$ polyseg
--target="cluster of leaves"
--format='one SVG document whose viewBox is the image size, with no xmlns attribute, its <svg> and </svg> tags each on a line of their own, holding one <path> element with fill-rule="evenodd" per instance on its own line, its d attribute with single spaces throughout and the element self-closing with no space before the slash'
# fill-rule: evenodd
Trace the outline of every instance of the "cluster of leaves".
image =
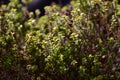
<svg viewBox="0 0 120 80">
<path fill-rule="evenodd" d="M 117 4 L 117 1 L 111 2 L 107 1 L 95 0 L 82 0 L 72 1 L 71 4 L 61 9 L 58 6 L 54 5 L 51 7 L 49 6 L 45 7 L 46 15 L 39 18 L 33 19 L 33 13 L 30 13 L 30 19 L 26 18 L 24 8 L 21 13 L 21 5 L 17 2 L 12 2 L 7 6 L 3 4 L 0 8 L 0 62 L 0 66 L 1 70 L 0 75 L 2 80 L 6 78 L 9 80 L 11 79 L 16 80 L 16 79 L 21 80 L 78 80 L 105 80 L 120 79 L 120 63 L 119 59 L 120 49 L 120 5 Z M 39 14 L 39 11 L 36 11 L 36 14 Z"/>
</svg>

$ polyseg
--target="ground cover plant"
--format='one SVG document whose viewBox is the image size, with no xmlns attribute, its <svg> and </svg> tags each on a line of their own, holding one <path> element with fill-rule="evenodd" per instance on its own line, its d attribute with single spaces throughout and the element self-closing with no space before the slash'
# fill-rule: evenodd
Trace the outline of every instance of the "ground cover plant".
<svg viewBox="0 0 120 80">
<path fill-rule="evenodd" d="M 62 8 L 56 5 L 50 6 L 45 7 L 46 15 L 39 18 L 34 18 L 34 13 L 29 13 L 29 20 L 24 13 L 25 8 L 21 12 L 21 5 L 15 0 L 15 2 L 11 2 L 8 6 L 4 5 L 0 5 L 0 80 L 116 80 L 120 80 L 120 6 L 117 0 L 114 0 L 113 2 L 101 0 L 83 0 L 71 1 L 71 4 Z M 40 12 L 36 9 L 36 16 Z"/>
</svg>

